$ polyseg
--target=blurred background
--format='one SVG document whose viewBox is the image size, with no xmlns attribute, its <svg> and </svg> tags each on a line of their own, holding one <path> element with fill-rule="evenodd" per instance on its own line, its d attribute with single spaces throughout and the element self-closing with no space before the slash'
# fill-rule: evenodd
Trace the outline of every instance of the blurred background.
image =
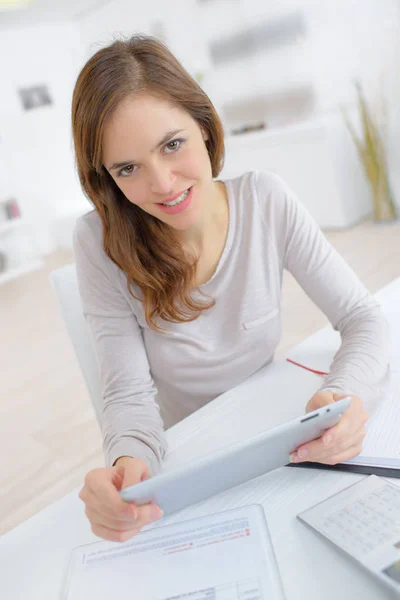
<svg viewBox="0 0 400 600">
<path fill-rule="evenodd" d="M 80 484 L 87 470 L 102 464 L 101 439 L 85 386 L 48 281 L 48 274 L 55 268 L 72 262 L 71 237 L 76 218 L 91 208 L 80 189 L 75 171 L 70 126 L 70 107 L 74 82 L 85 61 L 98 49 L 118 36 L 141 32 L 162 38 L 206 91 L 222 117 L 226 135 L 226 161 L 222 177 L 231 177 L 250 169 L 271 170 L 284 177 L 332 241 L 372 292 L 400 274 L 400 160 L 400 0 L 146 0 L 40 0 L 22 1 L 0 0 L 0 392 L 0 534 Z M 284 331 L 278 355 L 326 323 L 325 317 L 311 304 L 288 274 L 284 286 Z"/>
</svg>

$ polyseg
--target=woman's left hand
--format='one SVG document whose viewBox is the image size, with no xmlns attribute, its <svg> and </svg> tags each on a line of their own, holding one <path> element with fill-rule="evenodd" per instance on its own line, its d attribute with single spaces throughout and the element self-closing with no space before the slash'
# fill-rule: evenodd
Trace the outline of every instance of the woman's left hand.
<svg viewBox="0 0 400 600">
<path fill-rule="evenodd" d="M 291 462 L 317 462 L 332 465 L 348 460 L 358 455 L 362 449 L 362 443 L 366 433 L 365 424 L 368 420 L 368 416 L 359 397 L 353 395 L 350 406 L 343 415 L 338 424 L 333 427 L 326 430 L 320 438 L 302 445 L 291 456 Z M 346 395 L 329 392 L 317 392 L 308 403 L 306 407 L 306 412 L 312 411 L 346 397 Z"/>
</svg>

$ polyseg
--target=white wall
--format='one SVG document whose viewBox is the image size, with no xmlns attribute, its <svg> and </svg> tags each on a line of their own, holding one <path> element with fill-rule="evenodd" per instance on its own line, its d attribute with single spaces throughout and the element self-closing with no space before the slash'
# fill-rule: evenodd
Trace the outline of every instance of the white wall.
<svg viewBox="0 0 400 600">
<path fill-rule="evenodd" d="M 189 71 L 193 73 L 197 68 L 201 68 L 208 62 L 207 51 L 201 26 L 199 22 L 199 9 L 197 0 L 147 0 L 143 2 L 131 0 L 115 0 L 92 12 L 78 22 L 84 58 L 89 58 L 97 49 L 104 45 L 112 42 L 114 38 L 122 35 L 127 37 L 137 33 L 143 33 L 157 36 L 164 40 Z"/>
<path fill-rule="evenodd" d="M 357 78 L 361 83 L 369 106 L 381 126 L 381 132 L 388 131 L 387 150 L 394 198 L 400 209 L 400 175 L 398 166 L 400 155 L 400 111 L 399 107 L 400 87 L 400 3 L 396 0 L 338 0 L 322 3 L 318 0 L 308 0 L 307 18 L 310 34 L 310 43 L 313 50 L 310 54 L 314 84 L 317 91 L 318 103 L 318 110 L 324 113 L 331 113 L 337 109 L 339 105 L 344 105 L 352 115 L 352 122 L 357 125 L 355 105 L 356 98 L 354 82 Z M 343 154 L 338 153 L 336 158 L 342 165 L 343 178 L 350 182 L 352 173 L 343 160 Z M 370 188 L 366 187 L 365 192 L 369 197 L 369 207 L 372 203 Z M 386 125 L 383 109 L 386 105 L 387 119 Z"/>
<path fill-rule="evenodd" d="M 56 223 L 65 241 L 70 238 L 70 228 L 76 214 L 90 209 L 90 205 L 80 190 L 74 168 L 70 127 L 70 106 L 72 91 L 78 72 L 88 58 L 101 46 L 111 42 L 114 37 L 139 32 L 162 36 L 190 72 L 205 71 L 209 76 L 212 71 L 208 50 L 208 40 L 238 28 L 246 17 L 248 23 L 303 7 L 308 27 L 308 40 L 299 40 L 299 54 L 293 63 L 289 51 L 276 52 L 263 62 L 254 63 L 253 71 L 240 62 L 234 65 L 226 80 L 208 77 L 206 89 L 217 106 L 224 93 L 229 95 L 228 80 L 237 80 L 237 89 L 277 85 L 297 76 L 311 79 L 317 91 L 319 110 L 326 112 L 336 108 L 339 102 L 351 103 L 354 99 L 351 81 L 356 76 L 361 77 L 371 98 L 381 85 L 380 74 L 384 73 L 390 101 L 389 112 L 391 119 L 390 154 L 393 181 L 400 198 L 400 175 L 396 175 L 400 153 L 400 69 L 399 2 L 395 0 L 336 0 L 322 3 L 318 0 L 217 0 L 199 5 L 196 0 L 148 0 L 144 3 L 133 0 L 114 0 L 77 21 L 63 24 L 2 31 L 0 39 L 1 64 L 2 97 L 0 107 L 0 199 L 13 194 L 18 198 L 25 218 L 34 224 L 42 252 L 51 252 L 57 242 L 53 235 Z M 17 93 L 18 87 L 47 83 L 54 101 L 52 106 L 24 112 Z M 268 69 L 274 69 L 274 76 L 268 77 Z"/>
<path fill-rule="evenodd" d="M 355 206 L 359 204 L 359 218 L 369 212 L 372 206 L 371 193 L 356 155 L 346 139 L 346 148 L 337 143 L 340 138 L 344 142 L 339 105 L 345 105 L 356 125 L 355 95 L 354 80 L 360 80 L 372 111 L 381 111 L 381 101 L 386 102 L 388 114 L 388 155 L 392 185 L 397 202 L 400 207 L 400 92 L 400 2 L 396 0 L 332 0 L 325 2 L 318 0 L 218 0 L 204 3 L 202 13 L 206 42 L 225 37 L 239 30 L 245 25 L 251 25 L 302 10 L 306 27 L 306 35 L 292 44 L 261 53 L 257 56 L 232 62 L 207 73 L 206 84 L 209 95 L 216 98 L 218 107 L 234 99 L 241 99 L 256 93 L 270 93 L 297 83 L 311 84 L 315 91 L 315 115 L 326 117 L 338 125 L 336 135 L 332 128 L 329 137 L 333 140 L 335 170 L 340 173 L 338 188 L 354 195 L 354 205 L 349 213 L 349 222 L 357 221 Z M 260 160 L 265 156 L 265 168 L 275 168 L 266 135 L 264 150 L 258 149 Z M 297 166 L 291 163 L 285 171 L 293 173 L 293 182 L 305 180 L 300 161 Z M 323 187 L 322 170 L 315 169 L 309 176 L 319 178 L 319 189 Z M 282 152 L 277 161 L 281 165 Z M 316 156 L 316 165 L 320 157 Z M 241 161 L 229 161 L 233 164 Z"/>
<path fill-rule="evenodd" d="M 397 68 L 394 58 L 396 41 L 400 31 L 400 6 L 398 0 L 338 0 L 322 3 L 317 0 L 307 0 L 308 6 L 306 10 L 311 45 L 314 51 L 311 53 L 313 78 L 318 92 L 320 109 L 324 111 L 334 109 L 339 103 L 350 103 L 354 98 L 353 81 L 357 78 L 361 81 L 367 92 L 372 98 L 378 94 L 383 80 L 391 78 L 393 70 Z"/>
<path fill-rule="evenodd" d="M 195 0 L 149 0 L 138 8 L 132 0 L 115 0 L 99 10 L 92 13 L 79 23 L 85 59 L 100 46 L 111 41 L 113 35 L 130 35 L 135 32 L 149 33 L 162 36 L 172 50 L 192 74 L 202 70 L 205 74 L 204 87 L 218 109 L 227 101 L 265 91 L 270 92 L 287 87 L 291 84 L 309 83 L 314 88 L 316 101 L 315 113 L 327 116 L 331 125 L 327 128 L 326 167 L 336 174 L 336 192 L 339 197 L 335 215 L 332 205 L 324 208 L 322 200 L 312 205 L 311 196 L 302 198 L 320 224 L 328 227 L 353 223 L 368 213 L 371 206 L 370 191 L 354 150 L 344 128 L 338 109 L 340 104 L 346 105 L 354 118 L 354 79 L 361 80 L 373 108 L 379 98 L 379 93 L 388 90 L 389 111 L 397 103 L 396 93 L 400 86 L 400 76 L 396 88 L 393 82 L 400 45 L 400 6 L 398 0 L 334 0 L 327 3 L 316 0 L 216 0 L 200 4 Z M 224 64 L 221 68 L 214 68 L 209 55 L 209 43 L 266 19 L 273 19 L 300 9 L 303 13 L 307 33 L 291 47 L 285 46 L 252 58 Z M 278 144 L 274 143 L 271 148 L 254 149 L 253 157 L 257 149 L 257 168 L 274 169 L 279 164 L 281 172 L 291 174 L 294 184 L 301 182 L 306 191 L 304 167 L 300 161 L 294 161 L 289 152 L 277 153 Z M 322 155 L 320 149 L 314 161 L 310 160 L 308 189 L 324 190 L 324 169 L 315 167 Z M 229 166 L 241 164 L 244 168 L 245 161 L 239 159 L 239 155 L 228 156 L 225 172 L 229 171 Z M 391 136 L 391 157 L 400 153 L 399 136 Z M 227 145 L 228 152 L 236 152 L 233 141 Z M 396 110 L 396 115 L 400 128 L 400 110 Z M 394 117 L 390 125 L 397 130 Z M 269 144 L 267 135 L 264 144 Z M 302 185 L 297 185 L 300 194 Z"/>
<path fill-rule="evenodd" d="M 396 180 L 396 157 L 400 156 L 400 110 L 397 105 L 400 89 L 400 78 L 397 63 L 400 59 L 400 3 L 396 0 L 335 0 L 328 2 L 317 0 L 216 0 L 200 4 L 195 0 L 147 0 L 146 4 L 131 0 L 115 0 L 90 13 L 78 23 L 81 46 L 81 64 L 100 47 L 120 35 L 128 36 L 136 32 L 149 33 L 163 38 L 192 75 L 201 70 L 206 73 L 205 88 L 218 108 L 226 96 L 231 97 L 234 89 L 240 94 L 266 89 L 270 91 L 287 86 L 289 82 L 311 82 L 316 92 L 316 112 L 325 115 L 336 112 L 339 104 L 347 104 L 354 117 L 354 79 L 358 78 L 363 84 L 371 104 L 375 106 L 380 92 L 387 93 L 391 129 L 390 152 L 392 180 Z M 297 41 L 294 50 L 284 47 L 254 59 L 250 69 L 247 61 L 240 61 L 226 69 L 223 78 L 220 70 L 213 69 L 209 54 L 209 42 L 241 28 L 245 22 L 250 25 L 264 19 L 273 18 L 297 10 L 303 10 L 307 32 L 306 37 Z M 334 125 L 330 129 L 330 151 L 333 158 L 332 168 L 338 173 L 337 189 L 347 204 L 345 221 L 349 223 L 357 220 L 357 216 L 366 214 L 370 205 L 369 189 L 357 164 L 357 157 L 339 121 L 341 116 L 333 113 L 328 119 L 338 125 L 336 135 Z M 320 188 L 323 189 L 322 173 L 309 172 L 310 179 L 320 175 Z M 266 153 L 264 169 L 274 167 Z M 347 200 L 353 196 L 359 196 L 352 207 Z M 304 174 L 298 172 L 299 181 L 304 180 Z M 295 170 L 295 165 L 290 164 L 287 171 Z M 337 140 L 343 141 L 342 153 Z M 397 187 L 400 193 L 400 176 Z M 273 150 L 268 156 L 273 157 Z"/>
<path fill-rule="evenodd" d="M 0 79 L 2 83 L 2 95 L 0 109 L 0 131 L 2 142 L 0 151 L 7 176 L 2 178 L 1 197 L 13 195 L 19 200 L 23 216 L 34 228 L 39 251 L 44 254 L 56 248 L 52 233 L 53 223 L 62 215 L 83 209 L 86 203 L 81 192 L 75 173 L 70 130 L 70 105 L 77 58 L 79 54 L 79 39 L 76 28 L 72 25 L 55 25 L 2 31 L 0 38 Z M 24 112 L 18 93 L 19 88 L 37 84 L 47 84 L 54 104 Z"/>
<path fill-rule="evenodd" d="M 191 27 L 196 27 L 195 11 L 197 6 L 195 0 L 169 0 L 168 4 L 160 0 L 149 0 L 144 4 L 129 0 L 117 0 L 89 13 L 79 21 L 3 30 L 0 37 L 0 56 L 7 58 L 0 61 L 0 79 L 2 83 L 2 95 L 0 107 L 0 200 L 13 195 L 17 198 L 24 218 L 34 231 L 37 249 L 42 255 L 53 251 L 58 245 L 69 246 L 75 217 L 92 208 L 81 191 L 75 169 L 71 134 L 70 113 L 72 93 L 77 76 L 85 61 L 100 47 L 111 42 L 114 37 L 139 32 L 161 35 L 168 29 L 168 43 L 190 70 L 195 69 L 198 62 L 196 50 L 186 53 L 187 48 L 197 48 L 192 39 L 202 40 L 199 35 L 193 36 Z M 19 87 L 47 84 L 54 104 L 29 111 L 24 111 L 18 95 Z M 197 43 L 201 55 L 203 44 Z M 185 16 L 176 20 L 175 13 Z M 194 60 L 186 60 L 186 56 L 194 56 Z M 174 44 L 174 34 L 180 42 Z"/>
<path fill-rule="evenodd" d="M 206 44 L 226 37 L 246 27 L 301 11 L 305 22 L 306 34 L 291 45 L 262 52 L 258 56 L 226 64 L 217 69 L 217 73 L 211 73 L 210 94 L 215 90 L 219 102 L 233 95 L 244 95 L 256 91 L 273 91 L 295 82 L 311 83 L 315 89 L 317 97 L 317 110 L 325 112 L 337 108 L 339 103 L 350 103 L 354 101 L 353 79 L 361 79 L 372 96 L 381 88 L 383 74 L 389 81 L 397 64 L 394 58 L 395 48 L 400 31 L 400 3 L 396 0 L 332 0 L 325 2 L 317 0 L 220 0 L 205 2 L 200 12 Z"/>
</svg>

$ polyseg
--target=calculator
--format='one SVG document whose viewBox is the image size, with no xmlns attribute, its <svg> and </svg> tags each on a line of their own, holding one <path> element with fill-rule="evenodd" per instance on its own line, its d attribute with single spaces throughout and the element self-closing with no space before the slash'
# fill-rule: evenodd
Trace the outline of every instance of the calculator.
<svg viewBox="0 0 400 600">
<path fill-rule="evenodd" d="M 381 581 L 393 589 L 400 593 L 400 488 L 375 475 L 371 475 L 298 515 L 299 519 L 311 527 L 359 563 Z"/>
</svg>

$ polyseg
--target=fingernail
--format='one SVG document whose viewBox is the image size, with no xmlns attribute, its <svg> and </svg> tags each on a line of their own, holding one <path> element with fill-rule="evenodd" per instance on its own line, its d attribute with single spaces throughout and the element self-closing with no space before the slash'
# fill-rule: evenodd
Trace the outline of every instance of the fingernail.
<svg viewBox="0 0 400 600">
<path fill-rule="evenodd" d="M 330 444 L 332 440 L 332 435 L 330 434 L 326 434 L 322 439 L 324 445 L 326 446 Z"/>
<path fill-rule="evenodd" d="M 152 519 L 157 520 L 162 518 L 164 513 L 163 512 L 162 510 L 155 506 L 151 508 L 151 515 Z"/>
<path fill-rule="evenodd" d="M 299 462 L 299 458 L 296 453 L 294 453 L 290 455 L 290 462 L 294 463 Z"/>
<path fill-rule="evenodd" d="M 298 451 L 298 455 L 301 459 L 306 457 L 307 456 L 309 452 L 307 448 L 303 448 Z"/>
</svg>

